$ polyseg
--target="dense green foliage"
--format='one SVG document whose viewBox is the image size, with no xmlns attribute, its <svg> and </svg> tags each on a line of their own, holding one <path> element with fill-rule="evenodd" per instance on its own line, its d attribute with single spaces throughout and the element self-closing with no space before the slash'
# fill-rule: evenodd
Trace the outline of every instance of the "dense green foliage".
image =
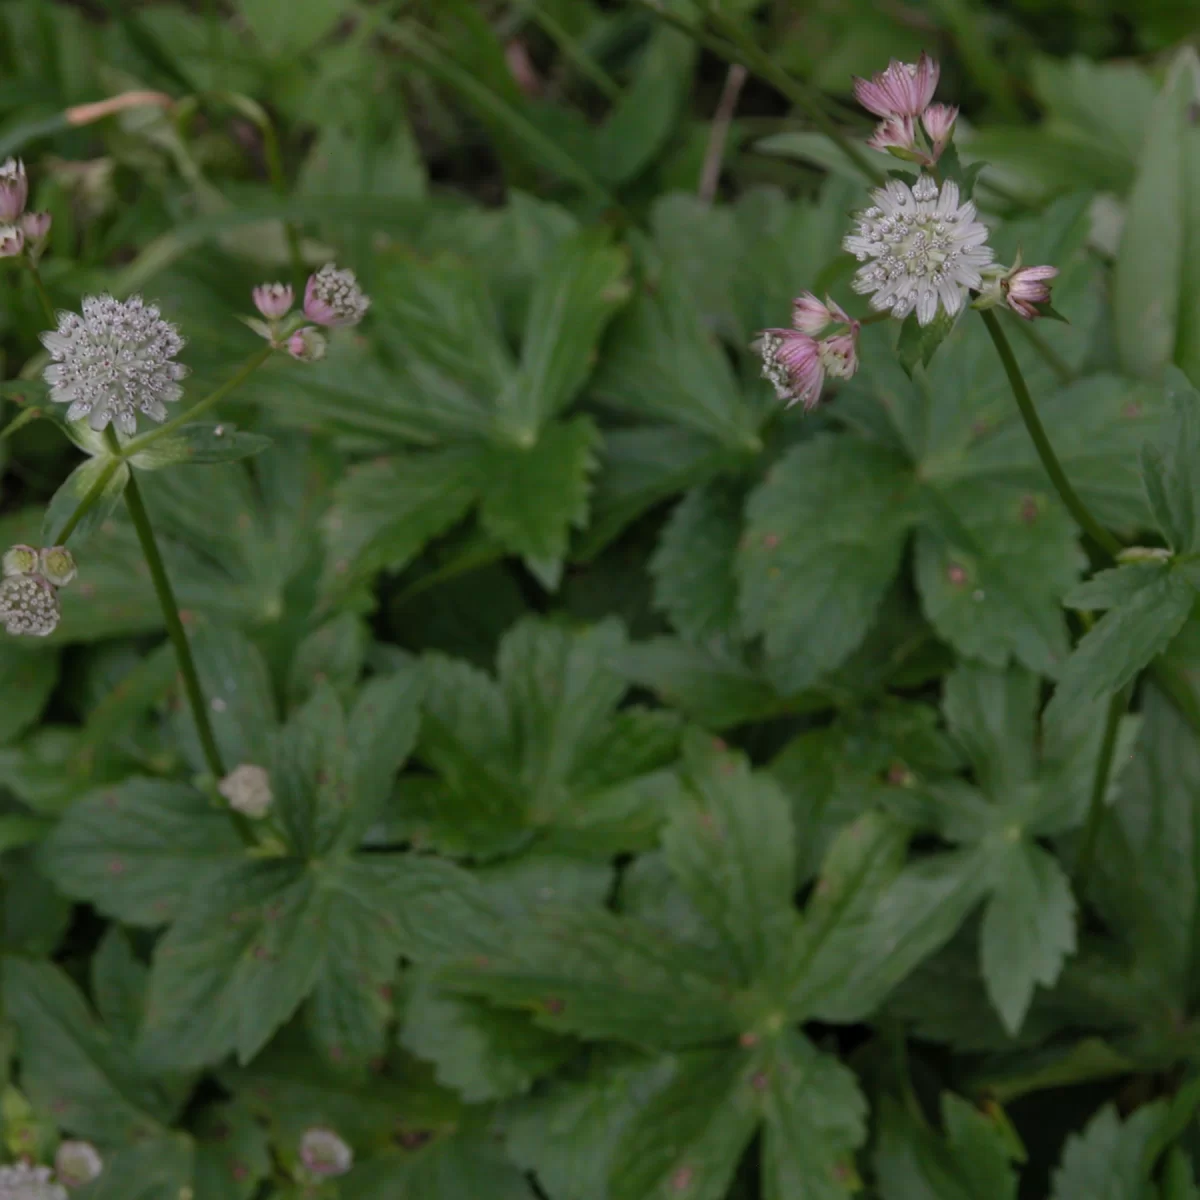
<svg viewBox="0 0 1200 1200">
<path fill-rule="evenodd" d="M 51 1162 L 62 1138 L 94 1142 L 105 1163 L 82 1200 L 839 1200 L 1198 1200 L 1200 1172 L 1200 616 L 1200 71 L 1185 5 L 1097 2 L 728 4 L 713 25 L 693 0 L 661 0 L 668 18 L 707 30 L 708 46 L 632 0 L 212 0 L 147 4 L 10 0 L 0 6 L 0 155 L 24 155 L 35 205 L 55 218 L 40 275 L 60 308 L 103 290 L 153 299 L 188 339 L 189 401 L 229 379 L 264 343 L 246 324 L 252 285 L 332 260 L 356 269 L 373 307 L 314 364 L 274 354 L 210 419 L 122 464 L 68 542 L 80 569 L 51 638 L 0 637 L 1 1161 Z M 1057 457 L 1088 510 L 1128 548 L 1115 564 L 1077 528 L 1040 463 L 982 319 L 967 311 L 942 343 L 915 341 L 893 321 L 862 329 L 859 371 L 809 416 L 776 400 L 751 344 L 807 288 L 865 314 L 841 240 L 868 187 L 850 161 L 766 80 L 731 78 L 721 52 L 735 34 L 752 39 L 859 145 L 871 126 L 850 101 L 850 78 L 929 48 L 944 62 L 940 97 L 964 105 L 955 144 L 1001 259 L 1058 265 L 1053 307 L 1070 323 L 1003 321 Z M 0 545 L 49 543 L 109 461 L 48 401 L 35 280 L 3 258 Z M 134 471 L 177 595 L 223 767 L 266 767 L 274 799 L 266 820 L 232 820 L 189 707 L 134 526 L 118 501 Z M 319 1183 L 298 1165 L 302 1135 L 332 1129 L 355 1153 L 351 1172 Z M 166 94 L 93 120 L 73 107 L 141 88 Z"/>
</svg>

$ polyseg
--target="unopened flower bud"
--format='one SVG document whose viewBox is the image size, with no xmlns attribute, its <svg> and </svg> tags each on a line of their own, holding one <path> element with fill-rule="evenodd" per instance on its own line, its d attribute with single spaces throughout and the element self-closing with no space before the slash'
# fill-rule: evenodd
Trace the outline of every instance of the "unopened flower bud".
<svg viewBox="0 0 1200 1200">
<path fill-rule="evenodd" d="M 1015 312 L 1024 319 L 1031 320 L 1042 315 L 1037 306 L 1050 302 L 1050 288 L 1047 281 L 1056 277 L 1059 272 L 1057 268 L 1049 265 L 1015 268 L 1002 282 L 1008 305 Z"/>
<path fill-rule="evenodd" d="M 0 226 L 0 258 L 20 256 L 24 248 L 24 234 L 19 226 L 9 224 Z"/>
<path fill-rule="evenodd" d="M 904 63 L 893 59 L 885 70 L 868 80 L 854 78 L 854 93 L 860 104 L 873 114 L 882 118 L 897 116 L 917 117 L 928 107 L 936 88 L 940 72 L 939 64 L 923 51 L 917 63 Z"/>
<path fill-rule="evenodd" d="M 40 555 L 40 574 L 55 587 L 67 586 L 76 576 L 77 570 L 72 554 L 64 547 L 59 546 L 41 550 Z"/>
<path fill-rule="evenodd" d="M 49 233 L 52 223 L 52 217 L 50 213 L 45 211 L 24 213 L 19 220 L 19 225 L 24 235 L 27 244 L 39 245 L 44 242 Z"/>
<path fill-rule="evenodd" d="M 340 1176 L 348 1172 L 353 1164 L 353 1152 L 349 1145 L 331 1129 L 320 1127 L 309 1128 L 303 1135 L 300 1144 L 299 1157 L 305 1168 L 315 1176 L 326 1177 Z"/>
<path fill-rule="evenodd" d="M 933 145 L 935 159 L 940 156 L 941 152 L 949 142 L 958 113 L 958 107 L 940 104 L 930 104 L 921 117 L 921 122 Z"/>
<path fill-rule="evenodd" d="M 850 319 L 843 309 L 834 301 L 827 296 L 824 304 L 813 293 L 805 292 L 793 300 L 792 321 L 793 328 L 808 335 L 820 334 L 829 324 L 835 322 L 849 323 Z"/>
<path fill-rule="evenodd" d="M 34 547 L 22 544 L 12 546 L 3 556 L 2 563 L 2 573 L 4 577 L 35 574 L 38 570 L 39 564 L 39 553 Z"/>
<path fill-rule="evenodd" d="M 352 270 L 336 268 L 333 264 L 327 264 L 310 277 L 306 286 L 303 310 L 306 317 L 318 325 L 334 327 L 358 324 L 364 318 L 371 301 L 362 291 Z"/>
<path fill-rule="evenodd" d="M 254 819 L 262 819 L 270 809 L 273 799 L 268 772 L 262 767 L 251 764 L 241 764 L 219 782 L 218 791 L 227 800 L 232 809 Z"/>
<path fill-rule="evenodd" d="M 0 223 L 7 224 L 15 223 L 24 210 L 28 195 L 28 183 L 24 165 L 21 160 L 10 157 L 0 167 Z"/>
<path fill-rule="evenodd" d="M 290 336 L 287 342 L 288 353 L 300 362 L 315 362 L 324 358 L 327 350 L 327 340 L 321 332 L 312 326 L 307 326 L 298 330 Z"/>
<path fill-rule="evenodd" d="M 827 337 L 818 344 L 818 351 L 822 365 L 828 377 L 850 379 L 858 370 L 857 345 L 857 331 Z"/>
<path fill-rule="evenodd" d="M 56 592 L 53 586 L 39 575 L 13 575 L 0 581 L 0 621 L 9 635 L 46 637 L 57 627 L 61 614 Z"/>
<path fill-rule="evenodd" d="M 289 312 L 293 304 L 294 294 L 292 287 L 279 282 L 261 284 L 254 288 L 252 294 L 255 305 L 259 312 L 269 320 L 278 320 Z"/>
<path fill-rule="evenodd" d="M 54 1167 L 58 1180 L 68 1188 L 80 1187 L 99 1176 L 103 1167 L 103 1161 L 95 1146 L 88 1142 L 69 1140 L 61 1143 L 56 1154 Z"/>
<path fill-rule="evenodd" d="M 910 158 L 915 161 L 920 161 L 923 157 L 914 153 L 915 130 L 913 117 L 905 115 L 895 115 L 885 119 L 878 125 L 867 143 L 871 148 L 892 153 L 897 157 Z"/>
<path fill-rule="evenodd" d="M 1117 561 L 1122 564 L 1142 562 L 1167 562 L 1173 557 L 1171 549 L 1159 547 L 1132 546 L 1121 549 L 1116 556 Z"/>
</svg>

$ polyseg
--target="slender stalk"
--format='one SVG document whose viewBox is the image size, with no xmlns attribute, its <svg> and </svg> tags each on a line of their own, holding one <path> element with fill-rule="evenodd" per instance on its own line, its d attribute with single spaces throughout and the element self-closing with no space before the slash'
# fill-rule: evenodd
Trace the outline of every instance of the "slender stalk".
<svg viewBox="0 0 1200 1200">
<path fill-rule="evenodd" d="M 127 458 L 139 452 L 193 420 L 211 408 L 238 387 L 258 369 L 273 353 L 273 347 L 266 345 L 251 356 L 236 373 L 186 411 L 173 419 L 130 440 L 119 452 Z"/>
<path fill-rule="evenodd" d="M 126 505 L 151 576 L 154 588 L 178 662 L 205 761 L 211 774 L 219 781 L 226 773 L 208 716 L 208 712 L 189 644 L 179 614 L 177 604 L 134 473 L 132 471 L 125 490 Z M 106 432 L 115 455 L 121 451 L 110 425 Z"/>
<path fill-rule="evenodd" d="M 1128 692 L 1123 687 L 1110 698 L 1093 783 L 1088 814 L 1080 850 L 1075 864 L 1074 879 L 1076 890 L 1082 893 L 1093 865 L 1105 809 L 1105 800 L 1114 759 L 1120 721 L 1127 708 Z"/>
<path fill-rule="evenodd" d="M 1073 380 L 1074 372 L 1070 366 L 1038 331 L 1033 322 L 1022 320 L 1017 323 L 1017 329 L 1027 342 L 1043 360 L 1054 374 L 1060 384 L 1065 385 Z"/>
<path fill-rule="evenodd" d="M 64 545 L 87 513 L 98 500 L 122 463 L 121 459 L 112 457 L 80 501 L 75 510 L 58 532 L 53 541 L 53 545 Z"/>
<path fill-rule="evenodd" d="M 44 312 L 51 326 L 57 325 L 57 312 L 42 279 L 38 268 L 33 259 L 27 253 L 24 257 L 25 264 Z"/>
<path fill-rule="evenodd" d="M 718 13 L 710 13 L 718 23 L 724 36 L 714 36 L 667 11 L 654 0 L 631 0 L 635 4 L 653 14 L 659 19 L 686 34 L 707 50 L 730 62 L 739 63 L 767 82 L 804 112 L 818 129 L 833 141 L 845 156 L 866 179 L 876 186 L 885 183 L 885 176 L 869 160 L 863 151 L 847 138 L 826 112 L 818 93 L 783 70 L 742 31 L 735 21 Z"/>
<path fill-rule="evenodd" d="M 1061 499 L 1077 523 L 1111 559 L 1122 549 L 1120 542 L 1097 521 L 1072 487 L 1054 451 L 1040 419 L 1018 363 L 995 313 L 985 309 L 981 314 L 1004 368 L 1019 410 L 1042 464 Z"/>
<path fill-rule="evenodd" d="M 576 42 L 567 29 L 550 14 L 539 0 L 527 0 L 523 15 L 530 17 L 556 45 L 565 58 L 612 103 L 620 99 L 622 92 L 620 84 Z"/>
<path fill-rule="evenodd" d="M 277 131 L 269 115 L 264 113 L 264 118 L 259 127 L 263 138 L 264 156 L 272 187 L 278 196 L 286 197 L 288 190 Z M 298 294 L 302 294 L 305 283 L 306 270 L 300 243 L 299 231 L 294 221 L 284 219 L 283 226 L 288 249 L 292 275 L 292 283 Z"/>
<path fill-rule="evenodd" d="M 740 64 L 734 63 L 728 68 L 726 80 L 712 122 L 698 189 L 699 199 L 711 204 L 717 192 L 730 128 L 741 92 L 748 75 L 747 69 Z"/>
</svg>

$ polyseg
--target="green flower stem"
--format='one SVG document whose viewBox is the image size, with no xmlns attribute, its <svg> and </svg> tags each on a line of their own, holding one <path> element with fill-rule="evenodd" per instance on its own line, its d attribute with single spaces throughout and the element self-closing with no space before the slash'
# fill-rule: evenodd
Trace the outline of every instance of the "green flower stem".
<svg viewBox="0 0 1200 1200">
<path fill-rule="evenodd" d="M 264 119 L 259 126 L 263 139 L 264 156 L 272 187 L 278 196 L 285 199 L 288 189 L 277 130 L 269 115 L 264 113 Z M 283 227 L 288 248 L 293 284 L 297 294 L 302 294 L 305 285 L 306 269 L 301 248 L 299 232 L 294 221 L 284 220 Z"/>
<path fill-rule="evenodd" d="M 198 417 L 218 403 L 250 377 L 274 352 L 273 346 L 267 345 L 250 357 L 236 373 L 185 412 L 169 421 L 130 440 L 119 451 L 122 457 L 129 458 Z"/>
<path fill-rule="evenodd" d="M 57 312 L 42 279 L 37 265 L 28 254 L 24 254 L 23 258 L 27 269 L 33 282 L 34 288 L 42 307 L 51 327 L 57 326 Z"/>
<path fill-rule="evenodd" d="M 651 13 L 657 18 L 686 34 L 707 50 L 727 61 L 739 63 L 766 81 L 806 114 L 815 126 L 831 140 L 862 175 L 875 186 L 881 186 L 885 181 L 884 173 L 875 166 L 861 149 L 848 139 L 826 112 L 819 94 L 781 68 L 742 31 L 736 21 L 717 12 L 709 12 L 725 36 L 715 37 L 668 11 L 655 0 L 632 0 L 635 4 Z"/>
<path fill-rule="evenodd" d="M 75 510 L 58 532 L 54 540 L 53 545 L 64 545 L 78 526 L 80 522 L 101 496 L 122 462 L 121 458 L 111 457 L 99 475 L 82 498 Z"/>
<path fill-rule="evenodd" d="M 995 313 L 985 309 L 981 314 L 1004 368 L 1019 410 L 1042 464 L 1061 499 L 1077 523 L 1110 558 L 1115 558 L 1122 548 L 1120 542 L 1097 521 L 1072 487 L 1050 443 L 1014 354 Z"/>
<path fill-rule="evenodd" d="M 205 761 L 211 774 L 218 780 L 224 777 L 225 771 L 209 718 L 195 665 L 178 610 L 177 604 L 134 473 L 132 470 L 123 496 L 151 577 L 154 588 L 178 662 L 188 700 L 193 716 Z M 106 437 L 115 456 L 120 454 L 120 447 L 111 425 L 106 430 Z"/>
<path fill-rule="evenodd" d="M 1074 872 L 1074 883 L 1077 891 L 1082 893 L 1093 864 L 1105 810 L 1105 800 L 1114 759 L 1120 721 L 1126 710 L 1128 701 L 1128 688 L 1122 688 L 1110 698 L 1091 794 L 1088 815 Z"/>
</svg>

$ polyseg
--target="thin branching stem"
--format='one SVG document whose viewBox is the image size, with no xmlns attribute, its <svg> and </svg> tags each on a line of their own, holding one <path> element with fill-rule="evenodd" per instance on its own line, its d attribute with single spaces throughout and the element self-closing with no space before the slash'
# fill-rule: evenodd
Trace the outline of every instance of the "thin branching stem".
<svg viewBox="0 0 1200 1200">
<path fill-rule="evenodd" d="M 1109 558 L 1115 558 L 1122 548 L 1121 543 L 1095 518 L 1071 485 L 1046 433 L 1016 358 L 995 313 L 985 309 L 981 314 L 1002 363 L 1019 410 L 1038 455 L 1055 489 L 1076 522 Z"/>
<path fill-rule="evenodd" d="M 1074 871 L 1075 889 L 1082 895 L 1093 865 L 1106 807 L 1106 799 L 1114 760 L 1120 722 L 1127 708 L 1128 690 L 1123 687 L 1110 698 L 1092 785 L 1088 815 Z"/>
</svg>

